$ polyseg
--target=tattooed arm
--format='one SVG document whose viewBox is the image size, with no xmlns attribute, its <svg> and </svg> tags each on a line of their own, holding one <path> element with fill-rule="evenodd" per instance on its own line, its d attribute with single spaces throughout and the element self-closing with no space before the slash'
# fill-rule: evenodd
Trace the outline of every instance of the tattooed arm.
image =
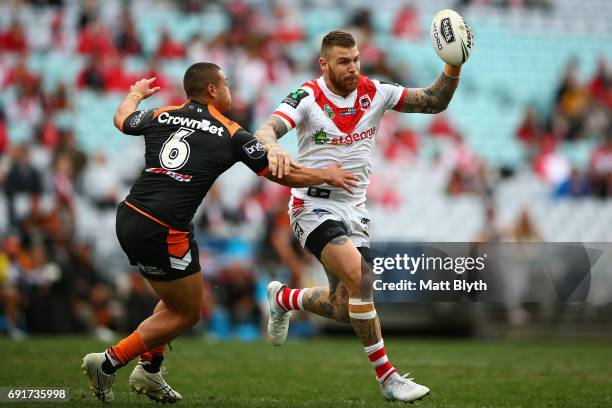
<svg viewBox="0 0 612 408">
<path fill-rule="evenodd" d="M 422 88 L 408 89 L 405 100 L 397 110 L 401 112 L 413 112 L 434 114 L 444 111 L 448 106 L 457 87 L 461 70 L 461 66 L 453 66 L 446 64 L 443 72 L 433 84 L 427 88 Z"/>
<path fill-rule="evenodd" d="M 254 134 L 255 138 L 262 144 L 267 152 L 269 165 L 272 175 L 282 179 L 284 175 L 288 175 L 292 165 L 297 168 L 302 168 L 299 164 L 292 160 L 291 156 L 277 143 L 277 140 L 287 133 L 289 130 L 283 119 L 276 115 L 272 114 L 268 118 Z"/>
<path fill-rule="evenodd" d="M 268 147 L 277 144 L 277 140 L 286 134 L 289 130 L 284 120 L 280 117 L 278 115 L 272 114 L 268 118 L 255 133 L 254 135 L 263 146 L 268 150 Z"/>
</svg>

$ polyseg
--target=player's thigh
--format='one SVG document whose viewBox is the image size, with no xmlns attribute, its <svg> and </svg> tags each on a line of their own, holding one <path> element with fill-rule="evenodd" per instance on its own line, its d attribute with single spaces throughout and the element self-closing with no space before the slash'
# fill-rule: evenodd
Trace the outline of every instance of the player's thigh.
<svg viewBox="0 0 612 408">
<path fill-rule="evenodd" d="M 117 212 L 117 234 L 121 247 L 128 257 L 132 265 L 138 266 L 140 272 L 146 280 L 165 281 L 170 281 L 185 277 L 200 272 L 199 253 L 192 226 L 190 226 L 188 231 L 178 231 L 157 222 L 121 203 Z"/>
<path fill-rule="evenodd" d="M 326 243 L 321 252 L 320 260 L 326 270 L 338 277 L 344 284 L 348 290 L 351 296 L 357 296 L 361 291 L 362 263 L 361 255 L 352 241 L 347 235 L 339 235 Z"/>
<path fill-rule="evenodd" d="M 330 285 L 330 293 L 334 292 L 338 284 L 337 280 L 342 281 L 347 289 L 354 294 L 358 293 L 360 282 L 361 255 L 357 250 L 355 245 L 349 237 L 351 235 L 344 215 L 336 206 L 319 204 L 306 206 L 297 211 L 289 212 L 293 231 L 303 247 L 317 257 L 327 271 Z"/>
<path fill-rule="evenodd" d="M 163 302 L 166 309 L 185 316 L 193 316 L 195 319 L 199 314 L 202 302 L 203 286 L 203 282 L 201 273 L 196 273 L 174 280 L 164 281 L 147 279 L 148 282 Z"/>
</svg>

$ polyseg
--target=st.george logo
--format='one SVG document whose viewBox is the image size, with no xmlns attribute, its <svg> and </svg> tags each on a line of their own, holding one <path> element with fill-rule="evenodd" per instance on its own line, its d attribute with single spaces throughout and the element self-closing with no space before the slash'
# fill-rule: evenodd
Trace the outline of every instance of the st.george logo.
<svg viewBox="0 0 612 408">
<path fill-rule="evenodd" d="M 369 96 L 370 95 L 364 95 L 359 98 L 359 104 L 362 111 L 365 111 L 370 108 L 371 104 L 371 100 Z"/>
</svg>

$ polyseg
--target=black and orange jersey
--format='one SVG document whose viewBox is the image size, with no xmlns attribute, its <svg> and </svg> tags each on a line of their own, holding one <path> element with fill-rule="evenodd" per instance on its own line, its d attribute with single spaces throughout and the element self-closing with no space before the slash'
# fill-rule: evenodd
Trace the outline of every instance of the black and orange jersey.
<svg viewBox="0 0 612 408">
<path fill-rule="evenodd" d="M 262 175 L 268 170 L 268 162 L 264 148 L 251 134 L 221 114 L 212 106 L 189 100 L 184 105 L 164 107 L 154 110 L 135 111 L 125 119 L 121 129 L 123 133 L 131 135 L 143 135 L 145 142 L 145 168 L 131 189 L 126 201 L 166 223 L 174 229 L 186 231 L 198 207 L 217 177 L 238 162 L 243 162 L 257 174 Z"/>
</svg>

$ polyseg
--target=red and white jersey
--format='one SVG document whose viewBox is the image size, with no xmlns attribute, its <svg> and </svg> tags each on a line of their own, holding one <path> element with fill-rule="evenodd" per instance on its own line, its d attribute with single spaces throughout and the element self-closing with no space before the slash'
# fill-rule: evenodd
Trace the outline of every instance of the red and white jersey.
<svg viewBox="0 0 612 408">
<path fill-rule="evenodd" d="M 283 118 L 292 128 L 296 127 L 298 139 L 298 160 L 302 165 L 312 168 L 323 168 L 337 162 L 344 170 L 352 172 L 359 177 L 359 188 L 354 188 L 352 194 L 340 189 L 325 184 L 317 187 L 331 190 L 327 198 L 334 200 L 359 204 L 365 202 L 366 190 L 372 170 L 373 147 L 379 128 L 381 118 L 385 111 L 398 108 L 406 97 L 407 89 L 401 86 L 367 78 L 361 74 L 358 81 L 357 89 L 346 97 L 339 96 L 331 92 L 326 85 L 323 77 L 306 82 L 296 91 L 288 95 L 273 113 Z M 299 199 L 316 199 L 313 195 L 307 196 L 308 188 L 293 188 L 292 195 Z"/>
</svg>

